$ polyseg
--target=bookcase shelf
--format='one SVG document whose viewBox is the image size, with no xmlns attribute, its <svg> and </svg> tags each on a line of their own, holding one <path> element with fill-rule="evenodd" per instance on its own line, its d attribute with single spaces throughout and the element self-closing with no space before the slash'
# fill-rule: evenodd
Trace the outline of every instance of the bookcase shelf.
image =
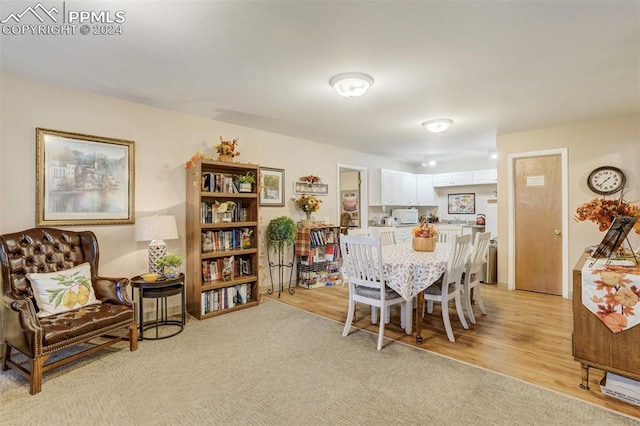
<svg viewBox="0 0 640 426">
<path fill-rule="evenodd" d="M 328 284 L 337 284 L 341 283 L 339 268 L 340 259 L 339 242 L 340 226 L 319 226 L 311 228 L 300 227 L 297 232 L 295 248 L 297 275 L 297 285 L 307 288 L 314 288 L 323 286 Z"/>
<path fill-rule="evenodd" d="M 252 192 L 239 192 L 234 182 L 236 176 L 252 173 L 257 179 L 260 166 L 248 164 L 203 160 L 199 160 L 187 172 L 186 210 L 187 246 L 186 273 L 187 297 L 187 309 L 189 313 L 200 320 L 258 305 L 259 293 L 259 279 L 258 275 L 259 257 L 258 230 L 259 209 L 257 185 L 252 184 Z M 231 269 L 231 276 L 227 275 Z"/>
</svg>

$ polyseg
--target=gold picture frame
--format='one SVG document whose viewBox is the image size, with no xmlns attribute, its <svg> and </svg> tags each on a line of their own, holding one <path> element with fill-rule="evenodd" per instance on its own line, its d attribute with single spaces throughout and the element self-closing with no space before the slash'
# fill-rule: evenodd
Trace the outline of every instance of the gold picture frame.
<svg viewBox="0 0 640 426">
<path fill-rule="evenodd" d="M 135 154 L 133 141 L 40 128 L 36 128 L 36 226 L 65 226 L 88 225 L 131 224 L 135 223 L 134 210 L 134 164 Z"/>
</svg>

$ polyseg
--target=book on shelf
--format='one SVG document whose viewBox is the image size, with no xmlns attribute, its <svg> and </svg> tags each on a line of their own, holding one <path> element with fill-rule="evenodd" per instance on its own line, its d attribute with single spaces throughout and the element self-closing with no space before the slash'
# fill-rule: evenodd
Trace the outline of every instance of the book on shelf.
<svg viewBox="0 0 640 426">
<path fill-rule="evenodd" d="M 202 186 L 201 188 L 203 192 L 230 193 L 239 193 L 238 188 L 234 180 L 234 176 L 231 174 L 208 172 L 203 172 L 202 177 Z"/>
<path fill-rule="evenodd" d="M 245 284 L 240 284 L 219 289 L 211 290 L 201 293 L 202 301 L 202 314 L 205 314 L 216 311 L 232 308 L 236 306 L 245 304 L 252 300 L 252 288 L 250 283 Z"/>
<path fill-rule="evenodd" d="M 223 280 L 223 270 L 225 266 L 225 261 L 229 262 L 230 257 L 226 257 L 222 258 L 212 259 L 202 261 L 202 278 L 204 282 L 212 281 Z M 252 263 L 250 256 L 241 256 L 239 257 L 234 257 L 231 267 L 232 267 L 232 278 L 242 276 L 253 275 Z"/>
</svg>

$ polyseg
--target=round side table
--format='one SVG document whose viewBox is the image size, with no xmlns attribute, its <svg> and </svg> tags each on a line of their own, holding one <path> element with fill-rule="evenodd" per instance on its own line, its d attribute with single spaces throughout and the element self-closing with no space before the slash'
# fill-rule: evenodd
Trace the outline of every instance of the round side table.
<svg viewBox="0 0 640 426">
<path fill-rule="evenodd" d="M 163 339 L 177 335 L 183 330 L 185 322 L 185 309 L 184 274 L 181 273 L 177 278 L 169 279 L 159 279 L 154 282 L 145 282 L 140 276 L 136 276 L 130 279 L 132 286 L 132 300 L 134 297 L 134 289 L 138 287 L 139 293 L 138 301 L 139 313 L 139 340 L 156 340 Z M 176 295 L 181 295 L 181 301 L 180 320 L 170 320 L 168 317 L 167 298 Z M 144 322 L 144 299 L 156 299 L 156 316 L 155 321 L 150 321 Z M 159 331 L 161 327 L 175 327 L 178 329 L 172 333 L 160 335 Z M 149 336 L 144 336 L 144 331 L 152 328 L 155 328 L 155 337 Z"/>
</svg>

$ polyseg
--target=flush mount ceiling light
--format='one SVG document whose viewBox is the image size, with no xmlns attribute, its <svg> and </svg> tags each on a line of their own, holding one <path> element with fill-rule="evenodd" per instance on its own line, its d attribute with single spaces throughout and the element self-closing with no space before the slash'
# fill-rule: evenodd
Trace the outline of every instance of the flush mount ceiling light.
<svg viewBox="0 0 640 426">
<path fill-rule="evenodd" d="M 490 152 L 489 150 L 488 156 L 487 154 L 488 159 L 493 160 L 497 160 L 498 156 L 497 151 L 493 150 L 491 150 Z"/>
<path fill-rule="evenodd" d="M 421 163 L 422 167 L 427 167 L 427 166 L 431 167 L 435 167 L 436 165 L 436 161 L 433 159 L 424 159 L 426 160 Z"/>
<path fill-rule="evenodd" d="M 372 77 L 364 73 L 352 72 L 347 72 L 336 75 L 330 79 L 330 84 L 338 94 L 344 97 L 358 97 L 365 94 L 374 81 Z"/>
<path fill-rule="evenodd" d="M 453 124 L 453 120 L 444 118 L 434 119 L 423 122 L 422 125 L 427 131 L 434 133 L 440 133 L 445 131 Z"/>
</svg>

